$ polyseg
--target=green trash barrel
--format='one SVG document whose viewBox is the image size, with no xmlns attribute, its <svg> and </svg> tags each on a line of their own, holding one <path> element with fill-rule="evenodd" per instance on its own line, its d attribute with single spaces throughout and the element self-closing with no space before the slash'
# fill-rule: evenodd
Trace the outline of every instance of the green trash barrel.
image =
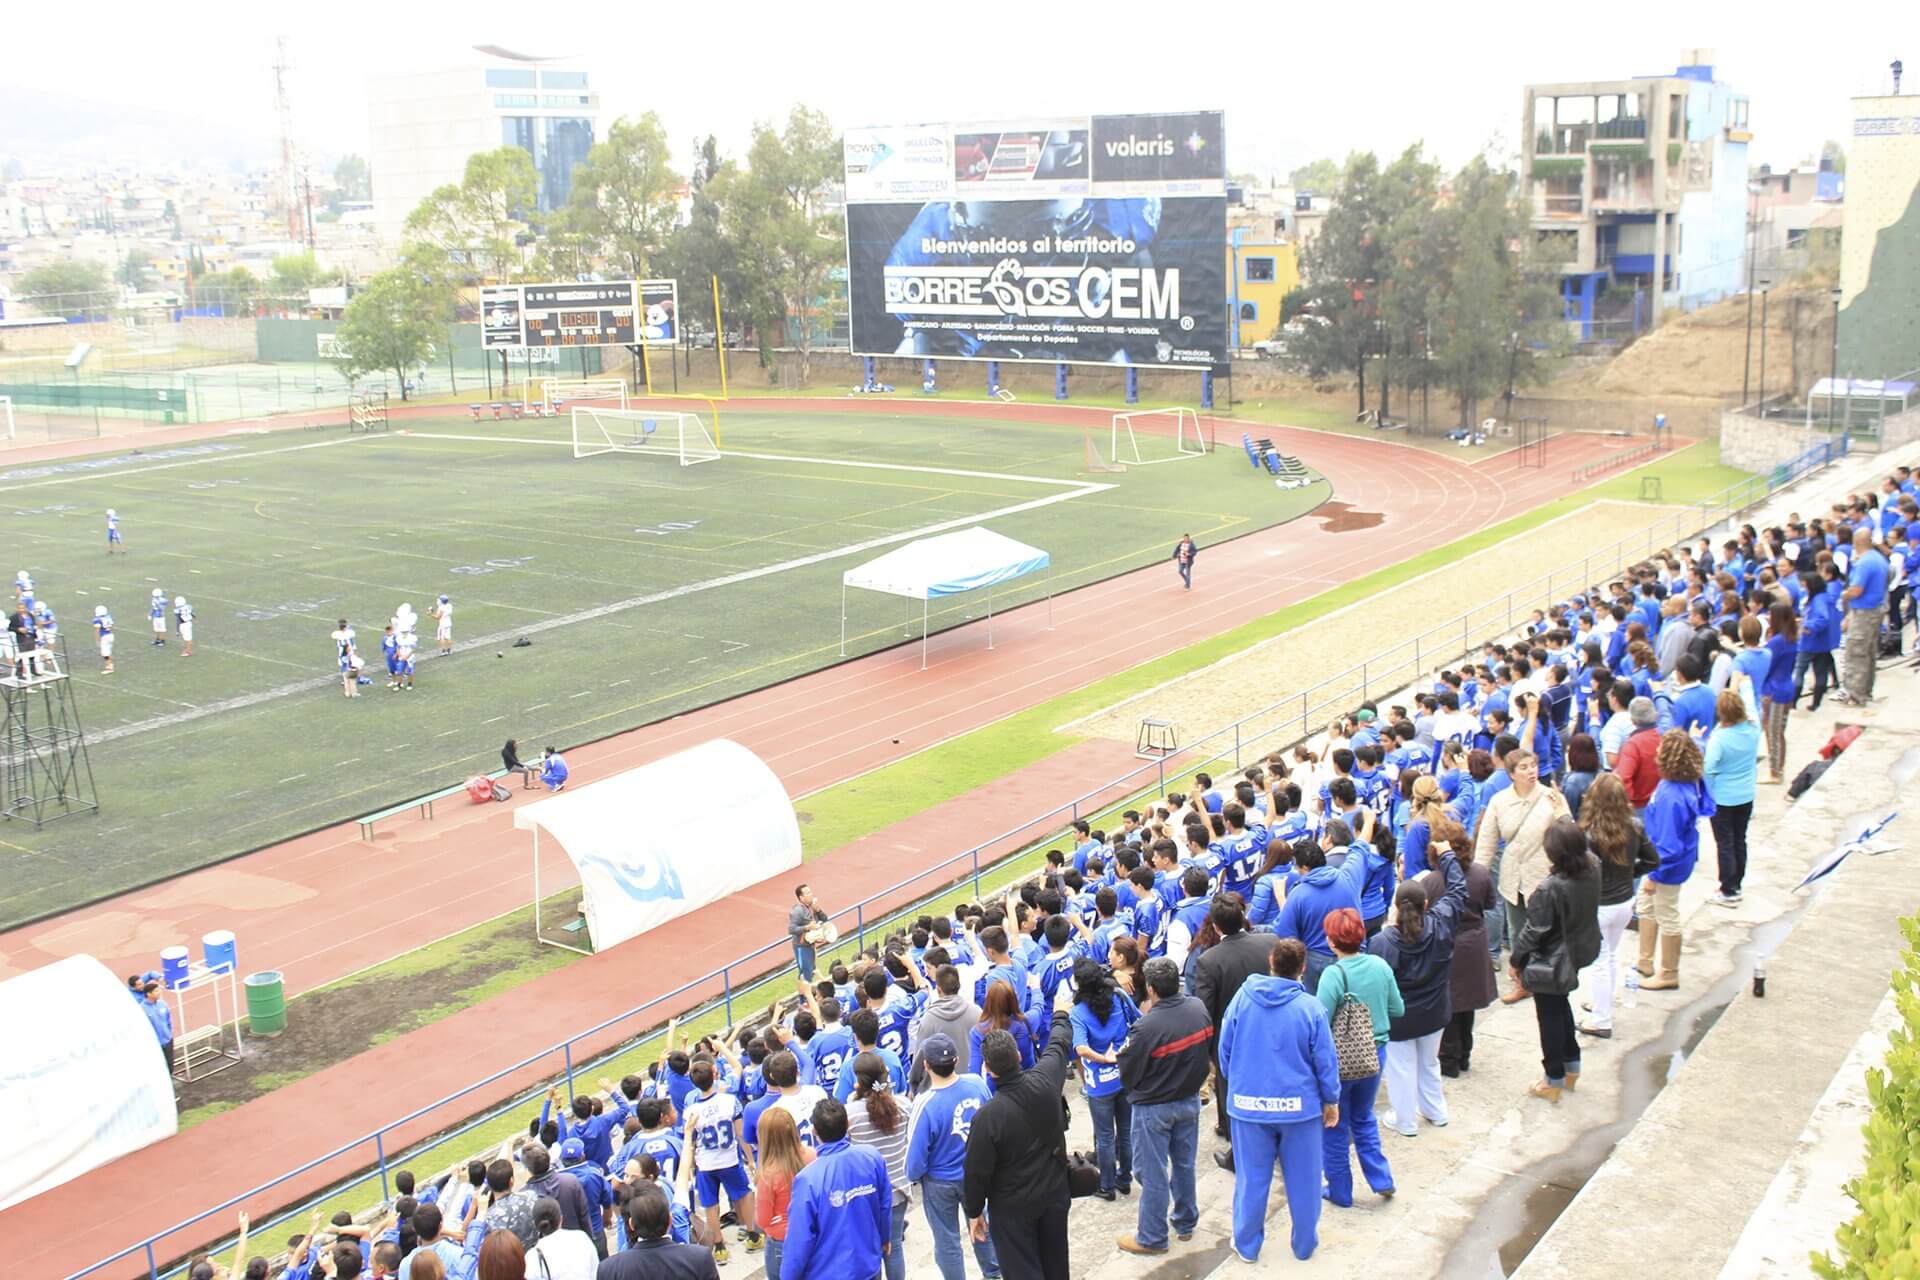
<svg viewBox="0 0 1920 1280">
<path fill-rule="evenodd" d="M 257 1036 L 272 1036 L 284 1031 L 286 1024 L 286 1007 L 283 978 L 280 971 L 264 971 L 247 975 L 244 980 L 250 1032 Z"/>
</svg>

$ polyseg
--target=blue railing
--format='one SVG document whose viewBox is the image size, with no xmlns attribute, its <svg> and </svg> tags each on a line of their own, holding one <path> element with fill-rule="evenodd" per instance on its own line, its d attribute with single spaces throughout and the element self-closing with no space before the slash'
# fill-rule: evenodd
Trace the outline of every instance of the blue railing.
<svg viewBox="0 0 1920 1280">
<path fill-rule="evenodd" d="M 1657 549 L 1703 533 L 1759 504 L 1777 490 L 1849 454 L 1848 437 L 1840 436 L 1811 448 L 1768 473 L 1740 482 L 1607 549 L 1576 561 L 1312 686 L 1124 773 L 995 837 L 933 865 L 833 915 L 846 947 L 864 949 L 868 931 L 913 913 L 962 882 L 979 898 L 984 870 L 1053 839 L 1072 819 L 1110 812 L 1141 794 L 1165 794 L 1167 779 L 1211 767 L 1237 767 L 1256 753 L 1283 748 L 1308 736 L 1323 717 L 1381 690 L 1398 689 L 1439 663 L 1471 652 L 1485 633 L 1513 627 L 1537 601 L 1548 605 L 1609 576 Z M 327 1166 L 361 1155 L 352 1173 L 252 1228 L 263 1240 L 273 1227 L 304 1215 L 312 1205 L 357 1184 L 378 1181 L 382 1200 L 390 1195 L 390 1171 L 538 1099 L 546 1086 L 517 1091 L 448 1129 L 389 1153 L 391 1135 L 511 1077 L 542 1067 L 564 1083 L 570 1103 L 576 1075 L 594 1070 L 598 1062 L 646 1047 L 669 1016 L 721 1012 L 731 1025 L 736 1003 L 757 1010 L 786 971 L 789 943 L 781 939 L 523 1059 L 70 1275 L 76 1280 L 137 1256 L 150 1280 L 164 1280 L 184 1269 L 162 1253 L 183 1255 L 207 1242 L 207 1221 Z M 581 1047 L 623 1026 L 634 1026 L 634 1035 L 596 1054 Z M 719 993 L 687 1010 L 672 1007 L 690 994 L 719 986 Z M 200 1227 L 189 1244 L 164 1246 L 164 1242 Z M 892 901 L 917 886 L 931 885 L 908 901 Z"/>
</svg>

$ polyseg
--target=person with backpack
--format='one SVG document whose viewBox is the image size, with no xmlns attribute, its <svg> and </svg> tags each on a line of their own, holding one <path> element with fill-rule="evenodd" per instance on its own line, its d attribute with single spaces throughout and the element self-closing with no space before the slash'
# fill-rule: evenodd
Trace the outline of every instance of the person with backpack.
<svg viewBox="0 0 1920 1280">
<path fill-rule="evenodd" d="M 1322 927 L 1338 958 L 1323 974 L 1316 995 L 1328 1013 L 1341 1080 L 1338 1121 L 1323 1131 L 1323 1159 L 1328 1201 L 1341 1208 L 1351 1208 L 1353 1188 L 1349 1149 L 1357 1154 L 1367 1185 L 1382 1198 L 1393 1196 L 1395 1188 L 1389 1162 L 1382 1149 L 1374 1105 L 1385 1066 L 1390 1022 L 1406 1010 L 1392 968 L 1378 956 L 1364 952 L 1366 927 L 1358 912 L 1347 907 L 1327 914 Z"/>
</svg>

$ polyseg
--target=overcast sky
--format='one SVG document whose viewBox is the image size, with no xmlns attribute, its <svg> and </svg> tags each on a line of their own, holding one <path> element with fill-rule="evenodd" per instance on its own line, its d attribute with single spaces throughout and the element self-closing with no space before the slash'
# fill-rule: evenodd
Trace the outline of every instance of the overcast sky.
<svg viewBox="0 0 1920 1280">
<path fill-rule="evenodd" d="M 366 148 L 366 79 L 371 72 L 456 64 L 464 47 L 489 42 L 533 53 L 577 56 L 602 98 L 603 120 L 651 109 L 660 113 L 681 158 L 694 135 L 712 132 L 737 153 L 754 119 L 780 117 L 795 100 L 824 109 L 836 124 L 1007 119 L 1026 115 L 1225 108 L 1232 168 L 1268 172 L 1363 148 L 1390 154 L 1417 140 L 1451 166 L 1496 140 L 1502 153 L 1516 150 L 1524 83 L 1671 72 L 1689 39 L 1709 43 L 1718 73 L 1752 98 L 1753 162 L 1789 166 L 1849 132 L 1849 95 L 1884 90 L 1890 58 L 1920 50 L 1865 46 L 1862 33 L 1920 34 L 1909 0 L 1834 0 L 1828 7 L 1724 10 L 1721 6 L 1619 3 L 1600 8 L 1482 2 L 1463 5 L 1260 5 L 1216 0 L 1085 7 L 1000 2 L 923 6 L 857 0 L 812 4 L 463 3 L 345 0 L 285 7 L 208 0 L 182 5 L 112 1 L 78 8 L 21 2 L 9 13 L 0 112 L 0 153 L 61 143 L 65 124 L 60 108 L 19 115 L 22 96 L 73 104 L 74 141 L 165 123 L 169 139 L 203 133 L 266 159 L 273 151 L 272 66 L 275 34 L 291 37 L 296 137 L 319 160 Z M 137 153 L 159 159 L 168 145 L 142 142 Z M 1857 7 L 1859 22 L 1834 16 Z"/>
</svg>

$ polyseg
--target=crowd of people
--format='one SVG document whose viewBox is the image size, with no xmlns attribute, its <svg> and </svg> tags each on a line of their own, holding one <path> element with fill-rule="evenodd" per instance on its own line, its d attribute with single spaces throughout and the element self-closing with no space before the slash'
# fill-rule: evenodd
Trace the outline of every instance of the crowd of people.
<svg viewBox="0 0 1920 1280">
<path fill-rule="evenodd" d="M 60 624 L 49 602 L 39 595 L 32 575 L 24 569 L 17 572 L 14 587 L 16 601 L 4 630 L 0 630 L 0 669 L 10 670 L 14 679 L 22 681 L 67 674 L 59 669 L 62 650 Z M 169 605 L 162 587 L 150 591 L 149 611 L 154 647 L 166 647 L 169 620 L 177 627 L 181 657 L 192 657 L 195 610 L 184 596 L 176 596 Z M 90 619 L 103 674 L 114 673 L 115 622 L 107 605 L 97 604 Z M 109 510 L 109 551 L 119 544 L 116 516 Z"/>
<path fill-rule="evenodd" d="M 1449 1121 L 1446 1082 L 1473 1070 L 1476 1015 L 1494 1002 L 1533 1004 L 1542 1070 L 1513 1091 L 1548 1107 L 1577 1101 L 1584 1050 L 1612 1037 L 1619 988 L 1681 989 L 1681 890 L 1695 875 L 1705 820 L 1715 843 L 1716 907 L 1740 905 L 1756 788 L 1784 780 L 1786 718 L 1809 694 L 1871 708 L 1876 660 L 1913 620 L 1907 566 L 1920 564 L 1914 478 L 1903 469 L 1885 487 L 1821 518 L 1666 552 L 1556 607 L 1396 706 L 1364 702 L 1319 740 L 1125 812 L 1110 832 L 1075 823 L 1072 839 L 1003 899 L 930 912 L 856 957 L 818 969 L 826 912 L 802 884 L 789 917 L 800 991 L 747 1028 L 685 1044 L 673 1025 L 653 1067 L 564 1101 L 552 1091 L 521 1143 L 402 1191 L 379 1222 L 312 1227 L 292 1242 L 281 1280 L 716 1277 L 736 1250 L 763 1257 L 770 1280 L 901 1280 L 908 1234 L 924 1223 L 941 1280 L 967 1276 L 1060 1280 L 1076 1273 L 1069 1207 L 1077 1196 L 1136 1202 L 1120 1251 L 1158 1257 L 1196 1234 L 1203 1117 L 1212 1102 L 1213 1161 L 1232 1174 L 1231 1249 L 1246 1263 L 1260 1261 L 1277 1170 L 1295 1258 L 1314 1254 L 1321 1214 L 1351 1208 L 1359 1187 L 1385 1198 L 1399 1189 L 1380 1123 L 1406 1138 Z M 1076 1104 L 1094 1136 L 1092 1153 L 1073 1153 L 1067 1140 Z"/>
</svg>

